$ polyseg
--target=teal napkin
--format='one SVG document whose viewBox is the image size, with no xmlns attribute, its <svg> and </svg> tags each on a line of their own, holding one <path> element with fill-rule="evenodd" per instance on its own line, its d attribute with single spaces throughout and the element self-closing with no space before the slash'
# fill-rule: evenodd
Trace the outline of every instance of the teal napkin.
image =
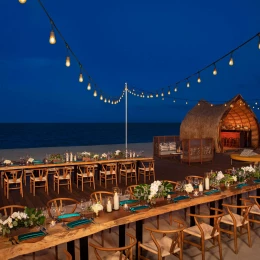
<svg viewBox="0 0 260 260">
<path fill-rule="evenodd" d="M 166 194 L 175 194 L 175 192 L 173 191 L 171 191 Z"/>
<path fill-rule="evenodd" d="M 125 204 L 131 204 L 136 203 L 139 201 L 137 200 L 124 200 L 119 202 L 120 206 L 123 206 Z"/>
<path fill-rule="evenodd" d="M 140 206 L 130 207 L 130 211 L 132 212 L 136 212 L 134 211 L 145 209 L 150 207 L 146 205 L 142 205 Z"/>
<path fill-rule="evenodd" d="M 43 164 L 43 162 L 39 160 L 34 160 L 33 163 L 36 164 Z"/>
<path fill-rule="evenodd" d="M 59 219 L 69 218 L 72 217 L 76 217 L 80 216 L 80 213 L 68 213 L 70 214 L 59 215 L 58 218 Z"/>
<path fill-rule="evenodd" d="M 19 241 L 23 241 L 29 239 L 35 238 L 38 237 L 45 236 L 45 233 L 43 231 L 39 231 L 37 232 L 33 232 L 25 234 L 19 235 L 18 238 Z"/>
<path fill-rule="evenodd" d="M 255 183 L 259 184 L 260 183 L 260 179 L 256 179 L 255 181 L 254 179 L 254 183 Z"/>
<path fill-rule="evenodd" d="M 209 195 L 220 192 L 220 190 L 216 189 L 212 190 L 209 191 L 203 193 L 206 195 Z"/>
<path fill-rule="evenodd" d="M 190 197 L 186 195 L 181 195 L 183 196 L 179 196 L 174 198 L 173 199 L 174 202 L 178 202 L 178 201 L 190 198 Z"/>
<path fill-rule="evenodd" d="M 249 186 L 247 185 L 249 184 L 243 183 L 239 184 L 235 187 L 237 188 L 241 188 L 245 186 Z"/>
<path fill-rule="evenodd" d="M 68 229 L 69 228 L 73 228 L 81 225 L 86 224 L 92 223 L 92 221 L 88 219 L 81 219 L 79 220 L 73 221 L 67 224 Z"/>
</svg>

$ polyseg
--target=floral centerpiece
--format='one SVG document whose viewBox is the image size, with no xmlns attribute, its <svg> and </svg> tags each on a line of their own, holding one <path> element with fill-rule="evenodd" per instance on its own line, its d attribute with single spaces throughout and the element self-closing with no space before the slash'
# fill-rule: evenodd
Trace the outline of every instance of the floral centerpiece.
<svg viewBox="0 0 260 260">
<path fill-rule="evenodd" d="M 100 202 L 96 202 L 98 203 L 94 203 L 91 207 L 91 210 L 95 212 L 96 216 L 98 216 L 98 212 L 102 210 L 103 210 L 103 206 Z"/>
<path fill-rule="evenodd" d="M 99 155 L 98 154 L 94 154 L 93 157 L 94 160 L 98 160 L 99 159 Z"/>
<path fill-rule="evenodd" d="M 92 153 L 88 152 L 85 151 L 81 153 L 82 162 L 83 161 L 89 161 L 91 158 L 91 154 Z"/>
<path fill-rule="evenodd" d="M 222 171 L 217 171 L 219 172 L 212 173 L 210 177 L 211 183 L 212 186 L 215 187 L 219 186 L 220 182 L 221 183 L 225 184 L 225 186 L 229 187 L 231 183 L 232 183 L 237 181 L 237 177 L 236 175 L 232 175 L 228 173 L 224 174 L 223 173 Z"/>
<path fill-rule="evenodd" d="M 23 227 L 27 228 L 36 226 L 44 224 L 45 220 L 45 216 L 43 215 L 41 210 L 38 210 L 34 208 L 28 208 L 26 207 L 24 211 L 25 212 L 13 212 L 11 216 L 9 216 L 4 220 L 3 221 L 3 216 L 1 216 L 0 221 L 0 233 L 1 231 L 3 236 L 4 236 L 12 231 Z"/>
<path fill-rule="evenodd" d="M 194 189 L 192 184 L 190 183 L 186 184 L 185 185 L 184 189 L 187 193 L 191 193 Z"/>
<path fill-rule="evenodd" d="M 108 154 L 104 153 L 101 155 L 101 159 L 105 159 L 104 160 L 108 158 Z"/>
<path fill-rule="evenodd" d="M 49 158 L 50 161 L 55 162 L 61 162 L 63 159 L 61 154 L 51 154 Z"/>
<path fill-rule="evenodd" d="M 125 157 L 124 153 L 120 150 L 116 150 L 114 153 L 113 157 L 116 158 L 125 158 Z"/>
<path fill-rule="evenodd" d="M 172 185 L 169 182 L 165 181 L 167 182 L 156 180 L 158 181 L 155 181 L 151 184 L 141 184 L 136 186 L 134 190 L 134 197 L 135 197 L 140 200 L 151 201 L 157 198 L 162 198 L 166 197 L 169 192 L 173 190 L 173 189 Z"/>
</svg>

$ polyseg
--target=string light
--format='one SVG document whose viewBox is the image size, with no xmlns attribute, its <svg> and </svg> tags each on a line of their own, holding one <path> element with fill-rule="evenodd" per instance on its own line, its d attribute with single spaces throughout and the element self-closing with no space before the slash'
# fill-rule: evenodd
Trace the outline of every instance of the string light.
<svg viewBox="0 0 260 260">
<path fill-rule="evenodd" d="M 188 101 L 186 101 L 186 106 L 188 103 Z"/>
<path fill-rule="evenodd" d="M 87 88 L 87 90 L 91 90 L 91 83 L 89 81 Z"/>
<path fill-rule="evenodd" d="M 173 100 L 174 103 L 177 101 Z"/>
<path fill-rule="evenodd" d="M 163 98 L 164 95 L 163 88 L 162 91 L 161 95 Z"/>
<path fill-rule="evenodd" d="M 214 66 L 213 75 L 217 75 L 217 69 L 215 63 Z"/>
<path fill-rule="evenodd" d="M 26 3 L 27 0 L 19 0 L 19 3 L 23 4 Z"/>
<path fill-rule="evenodd" d="M 79 82 L 83 82 L 84 81 L 82 71 L 82 66 L 83 65 L 79 64 L 80 68 L 79 81 Z"/>
<path fill-rule="evenodd" d="M 158 98 L 159 94 L 158 96 L 158 92 L 156 92 L 156 98 Z"/>
<path fill-rule="evenodd" d="M 229 62 L 229 65 L 232 66 L 234 65 L 234 61 L 232 56 L 232 52 L 231 55 Z"/>
<path fill-rule="evenodd" d="M 107 99 L 105 97 L 104 102 L 107 103 Z"/>
<path fill-rule="evenodd" d="M 200 103 L 198 103 L 198 106 L 200 106 Z"/>
<path fill-rule="evenodd" d="M 97 97 L 97 91 L 95 89 L 93 96 L 96 97 Z"/>
<path fill-rule="evenodd" d="M 108 99 L 108 103 L 110 103 L 110 99 Z"/>
<path fill-rule="evenodd" d="M 66 62 L 65 63 L 66 67 L 70 67 L 71 64 L 70 63 L 69 48 L 69 47 L 66 43 L 67 53 Z"/>
<path fill-rule="evenodd" d="M 177 92 L 178 90 L 177 84 L 175 88 L 174 87 L 174 92 Z"/>
<path fill-rule="evenodd" d="M 198 75 L 198 79 L 197 80 L 199 84 L 201 82 L 200 73 L 208 68 L 213 65 L 216 67 L 217 62 L 218 62 L 230 55 L 231 55 L 231 57 L 229 61 L 229 65 L 231 66 L 235 63 L 232 56 L 233 52 L 234 52 L 248 43 L 257 37 L 258 39 L 258 47 L 260 50 L 260 33 L 257 33 L 257 34 L 250 38 L 246 41 L 238 46 L 237 47 L 221 57 L 217 60 L 210 64 L 199 70 L 199 72 L 189 75 L 191 76 L 186 77 L 182 80 L 177 81 L 180 83 L 186 81 L 186 85 L 188 89 L 190 87 L 190 83 L 188 79 L 197 75 Z M 81 64 L 81 63 L 78 58 L 68 45 L 65 39 L 57 27 L 42 3 L 41 0 L 38 0 L 38 2 L 46 14 L 50 21 L 52 29 L 50 34 L 50 38 L 49 40 L 51 44 L 55 44 L 56 42 L 55 33 L 57 32 L 68 48 L 71 55 L 68 55 L 70 58 L 73 57 L 75 58 L 77 62 Z M 82 66 L 82 69 L 87 76 L 89 77 L 87 72 Z M 99 90 L 93 80 L 92 81 L 95 85 L 95 91 Z M 25 0 L 19 0 L 20 3 L 24 3 L 27 1 Z M 144 93 L 142 93 L 142 97 L 144 98 L 145 97 Z M 158 93 L 157 91 L 156 97 L 159 97 Z M 162 93 L 162 96 L 164 96 L 164 93 Z M 215 75 L 214 72 L 213 75 Z M 67 57 L 66 60 L 67 62 Z M 100 92 L 102 91 L 101 89 Z"/>
<path fill-rule="evenodd" d="M 103 95 L 101 94 L 100 96 L 100 100 L 103 100 Z"/>
<path fill-rule="evenodd" d="M 170 87 L 169 85 L 168 87 L 168 95 L 170 95 L 171 94 Z"/>
<path fill-rule="evenodd" d="M 198 76 L 197 81 L 199 83 L 201 83 L 200 72 L 198 72 Z"/>
</svg>

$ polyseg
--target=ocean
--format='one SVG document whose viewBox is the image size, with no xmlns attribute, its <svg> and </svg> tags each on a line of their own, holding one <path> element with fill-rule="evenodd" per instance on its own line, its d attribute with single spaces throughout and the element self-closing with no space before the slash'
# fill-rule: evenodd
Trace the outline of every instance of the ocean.
<svg viewBox="0 0 260 260">
<path fill-rule="evenodd" d="M 0 123 L 0 149 L 30 148 L 51 147 L 85 146 L 94 145 L 121 144 L 125 143 L 125 123 Z M 180 127 L 180 123 L 128 123 L 128 143 L 144 143 L 153 141 L 153 136 L 175 135 L 179 135 Z"/>
</svg>

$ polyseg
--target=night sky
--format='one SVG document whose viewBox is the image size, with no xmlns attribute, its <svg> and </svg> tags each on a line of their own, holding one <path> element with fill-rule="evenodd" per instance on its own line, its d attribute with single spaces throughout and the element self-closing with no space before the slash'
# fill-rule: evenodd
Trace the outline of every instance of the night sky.
<svg viewBox="0 0 260 260">
<path fill-rule="evenodd" d="M 260 51 L 258 47 L 258 37 L 233 53 L 234 66 L 228 66 L 230 56 L 216 63 L 218 74 L 213 76 L 213 66 L 200 73 L 202 82 L 198 85 L 196 76 L 190 77 L 190 88 L 186 88 L 186 82 L 180 82 L 176 94 L 173 90 L 177 82 L 197 72 L 260 32 L 260 0 L 219 1 L 143 0 L 88 1 L 84 0 L 41 0 L 52 19 L 88 74 L 83 73 L 84 83 L 78 81 L 80 69 L 76 60 L 71 55 L 71 66 L 67 69 L 65 62 L 67 51 L 64 42 L 55 30 L 57 43 L 53 45 L 49 44 L 49 37 L 51 29 L 50 21 L 37 0 L 28 0 L 24 5 L 15 0 L 1 0 L 0 5 L 1 37 L 0 60 L 1 122 L 124 122 L 125 102 L 124 97 L 118 105 L 112 105 L 100 100 L 100 94 L 107 98 L 119 97 L 122 93 L 126 81 L 130 89 L 141 90 L 155 95 L 156 91 L 160 94 L 164 90 L 165 98 L 144 98 L 128 95 L 129 122 L 180 122 L 191 108 L 202 98 L 216 104 L 226 102 L 239 93 L 252 106 L 260 96 L 259 92 L 260 80 Z M 92 91 L 87 91 L 88 75 L 92 81 Z M 98 96 L 93 97 L 94 85 L 96 84 Z M 170 85 L 171 95 L 166 94 Z M 259 110 L 254 110 L 259 119 Z"/>
</svg>

